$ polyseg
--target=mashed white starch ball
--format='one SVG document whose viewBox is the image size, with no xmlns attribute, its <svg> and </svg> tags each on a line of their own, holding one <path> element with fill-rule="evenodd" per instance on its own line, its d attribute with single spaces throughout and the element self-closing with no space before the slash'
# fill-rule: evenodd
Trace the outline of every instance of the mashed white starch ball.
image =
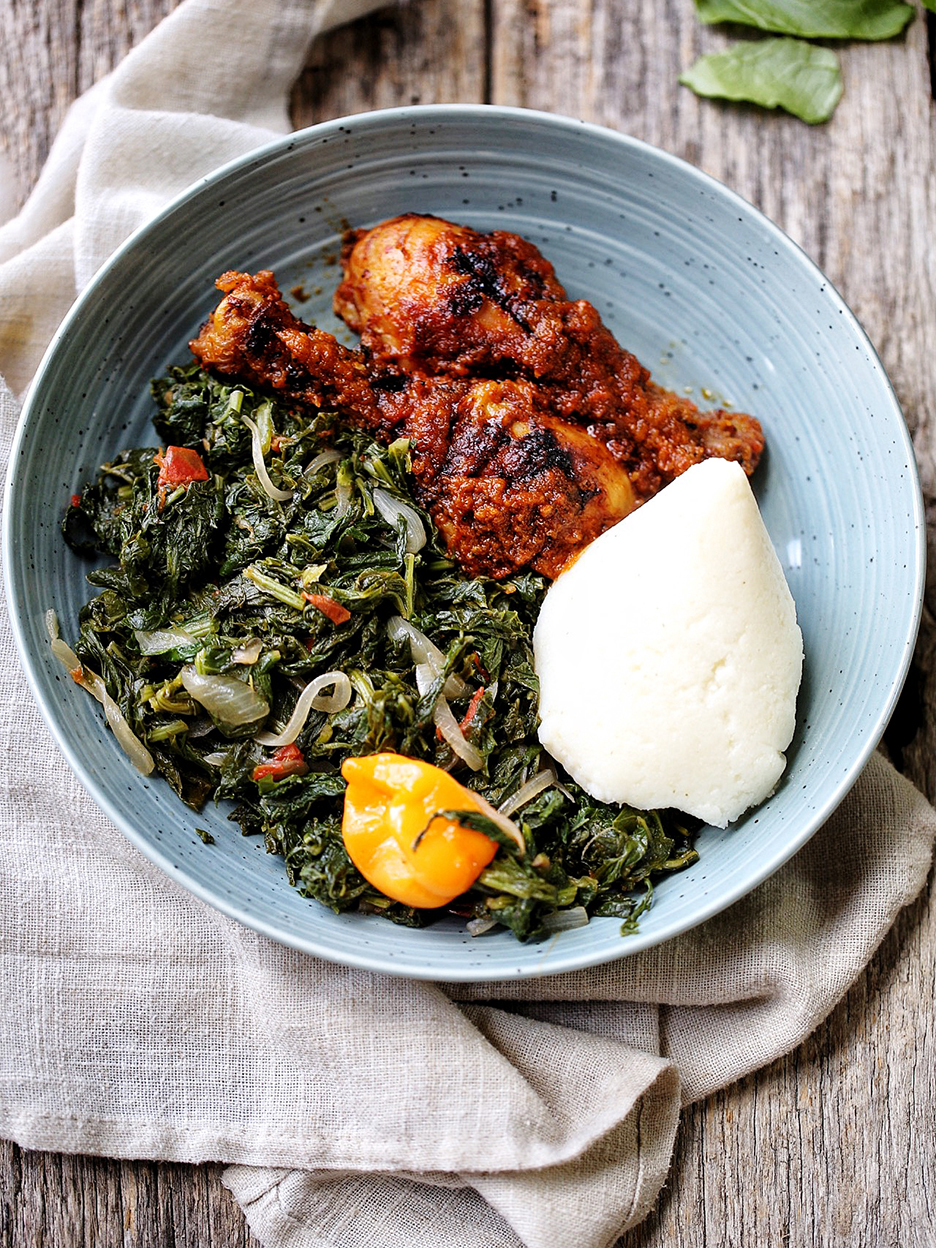
<svg viewBox="0 0 936 1248">
<path fill-rule="evenodd" d="M 796 697 L 802 673 L 803 649 L 792 597 L 744 472 L 739 465 L 712 458 L 695 465 L 647 503 L 595 540 L 549 588 L 534 633 L 535 663 L 540 682 L 540 741 L 582 787 L 597 799 L 644 809 L 674 807 L 721 828 L 772 793 L 785 767 L 784 752 L 794 731 Z"/>
</svg>

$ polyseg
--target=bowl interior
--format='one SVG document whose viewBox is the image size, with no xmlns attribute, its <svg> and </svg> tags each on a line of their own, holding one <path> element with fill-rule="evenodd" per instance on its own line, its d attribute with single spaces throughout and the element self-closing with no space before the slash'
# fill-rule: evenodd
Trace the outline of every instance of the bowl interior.
<svg viewBox="0 0 936 1248">
<path fill-rule="evenodd" d="M 137 846 L 199 896 L 278 940 L 338 961 L 419 977 L 477 981 L 558 972 L 622 956 L 686 930 L 747 892 L 795 852 L 841 800 L 880 736 L 905 675 L 919 619 L 923 558 L 920 490 L 903 418 L 879 361 L 851 313 L 815 266 L 757 211 L 692 167 L 625 136 L 561 118 L 517 110 L 449 105 L 379 112 L 313 127 L 232 164 L 188 192 L 128 242 L 88 288 L 62 327 L 32 387 L 11 462 L 5 522 L 8 591 L 20 650 L 33 688 L 58 742 L 92 794 Z M 610 918 L 525 947 L 504 931 L 470 939 L 454 919 L 414 932 L 371 917 L 334 915 L 290 889 L 281 863 L 227 822 L 225 809 L 189 812 L 163 784 L 137 776 L 104 726 L 94 701 L 79 693 L 48 651 L 42 614 L 54 606 L 69 639 L 78 610 L 90 594 L 83 565 L 65 546 L 58 527 L 67 499 L 119 448 L 153 441 L 147 383 L 170 364 L 188 360 L 187 343 L 217 299 L 212 282 L 226 269 L 272 268 L 302 316 L 351 340 L 330 309 L 342 232 L 405 211 L 431 212 L 483 229 L 506 228 L 530 238 L 552 262 L 571 296 L 591 299 L 617 336 L 665 386 L 692 394 L 702 407 L 730 404 L 760 417 L 770 448 L 753 484 L 794 597 L 805 641 L 806 667 L 787 772 L 775 796 L 726 831 L 704 830 L 699 864 L 662 882 L 637 935 L 625 938 Z M 208 828 L 217 844 L 206 848 L 195 828 Z"/>
</svg>

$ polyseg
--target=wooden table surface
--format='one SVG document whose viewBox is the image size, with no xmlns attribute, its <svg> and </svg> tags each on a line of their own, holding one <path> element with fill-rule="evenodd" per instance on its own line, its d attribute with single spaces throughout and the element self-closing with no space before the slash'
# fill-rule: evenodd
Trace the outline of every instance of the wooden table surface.
<svg viewBox="0 0 936 1248">
<path fill-rule="evenodd" d="M 585 118 L 637 136 L 702 167 L 762 209 L 801 245 L 845 296 L 883 358 L 915 440 L 929 516 L 931 567 L 936 456 L 936 19 L 920 13 L 903 36 L 886 43 L 839 45 L 846 92 L 832 123 L 813 128 L 784 115 L 699 99 L 677 84 L 677 76 L 695 57 L 745 33 L 701 27 L 688 0 L 410 0 L 315 42 L 293 96 L 293 119 L 298 126 L 361 110 L 414 102 L 483 101 L 539 108 Z M 801 1048 L 684 1114 L 668 1183 L 651 1218 L 623 1239 L 621 1248 L 793 1245 L 936 1245 L 936 1027 L 936 911 L 930 891 L 902 914 L 867 969 L 831 1016 Z M 219 1179 L 221 1168 L 29 1153 L 0 1142 L 0 1246 L 59 1248 L 174 1245 L 192 1248 L 238 1248 L 257 1244 Z M 0 143 L 13 167 L 16 198 L 22 199 L 35 179 L 68 103 L 109 69 L 174 5 L 172 0 L 0 0 Z M 932 799 L 936 798 L 936 588 L 931 579 L 914 669 L 886 740 L 892 759 Z"/>
</svg>

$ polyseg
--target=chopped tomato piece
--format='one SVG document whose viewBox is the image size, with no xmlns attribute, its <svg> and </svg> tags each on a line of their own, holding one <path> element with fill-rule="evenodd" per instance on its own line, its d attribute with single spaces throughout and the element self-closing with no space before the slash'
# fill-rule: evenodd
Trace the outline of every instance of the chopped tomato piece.
<svg viewBox="0 0 936 1248">
<path fill-rule="evenodd" d="M 194 481 L 208 480 L 209 475 L 201 458 L 197 451 L 186 447 L 168 446 L 164 455 L 160 450 L 154 458 L 154 462 L 159 466 L 158 488 L 162 494 L 168 488 L 174 488 L 180 485 L 187 485 Z"/>
<path fill-rule="evenodd" d="M 473 694 L 466 712 L 462 720 L 458 726 L 461 732 L 464 734 L 475 718 L 479 707 L 484 695 L 485 691 L 484 687 L 481 687 Z M 445 742 L 445 736 L 437 726 L 436 731 L 436 738 L 441 742 Z"/>
<path fill-rule="evenodd" d="M 471 724 L 475 717 L 485 692 L 484 687 L 479 687 L 474 694 L 471 699 L 465 715 L 459 725 L 460 730 L 464 733 L 467 727 Z"/>
<path fill-rule="evenodd" d="M 251 774 L 255 781 L 267 777 L 278 780 L 290 775 L 305 775 L 309 769 L 301 752 L 296 744 L 292 743 L 279 748 L 268 762 L 256 766 Z"/>
<path fill-rule="evenodd" d="M 351 615 L 349 610 L 332 598 L 321 594 L 315 594 L 303 591 L 302 597 L 338 626 L 350 619 Z"/>
<path fill-rule="evenodd" d="M 76 493 L 71 496 L 71 505 L 76 507 L 80 506 L 81 502 L 81 495 Z"/>
<path fill-rule="evenodd" d="M 490 676 L 483 664 L 479 654 L 473 651 L 469 658 L 481 676 L 484 681 L 488 681 Z"/>
</svg>

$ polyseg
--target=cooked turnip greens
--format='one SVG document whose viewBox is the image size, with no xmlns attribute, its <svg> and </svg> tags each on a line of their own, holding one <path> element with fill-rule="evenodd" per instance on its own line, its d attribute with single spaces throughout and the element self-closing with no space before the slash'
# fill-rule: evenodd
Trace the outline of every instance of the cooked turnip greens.
<svg viewBox="0 0 936 1248">
<path fill-rule="evenodd" d="M 154 383 L 155 429 L 163 445 L 121 452 L 71 503 L 62 527 L 73 549 L 109 555 L 115 562 L 87 575 L 99 593 L 82 609 L 76 652 L 84 668 L 100 675 L 129 726 L 182 800 L 198 810 L 210 799 L 234 802 L 233 820 L 284 858 L 290 882 L 331 909 L 378 912 L 399 923 L 420 925 L 434 916 L 382 897 L 355 869 L 342 844 L 343 758 L 393 750 L 446 768 L 495 807 L 507 805 L 527 842 L 525 853 L 481 817 L 475 819 L 501 846 L 472 889 L 452 907 L 476 933 L 500 922 L 523 940 L 564 924 L 555 912 L 618 916 L 629 931 L 651 899 L 654 878 L 696 860 L 684 817 L 602 805 L 554 771 L 537 742 L 537 682 L 532 663 L 532 630 L 547 583 L 528 573 L 499 581 L 467 578 L 445 555 L 429 521 L 408 494 L 408 444 L 379 445 L 340 424 L 334 413 L 302 414 L 239 385 L 223 384 L 191 365 Z"/>
</svg>

